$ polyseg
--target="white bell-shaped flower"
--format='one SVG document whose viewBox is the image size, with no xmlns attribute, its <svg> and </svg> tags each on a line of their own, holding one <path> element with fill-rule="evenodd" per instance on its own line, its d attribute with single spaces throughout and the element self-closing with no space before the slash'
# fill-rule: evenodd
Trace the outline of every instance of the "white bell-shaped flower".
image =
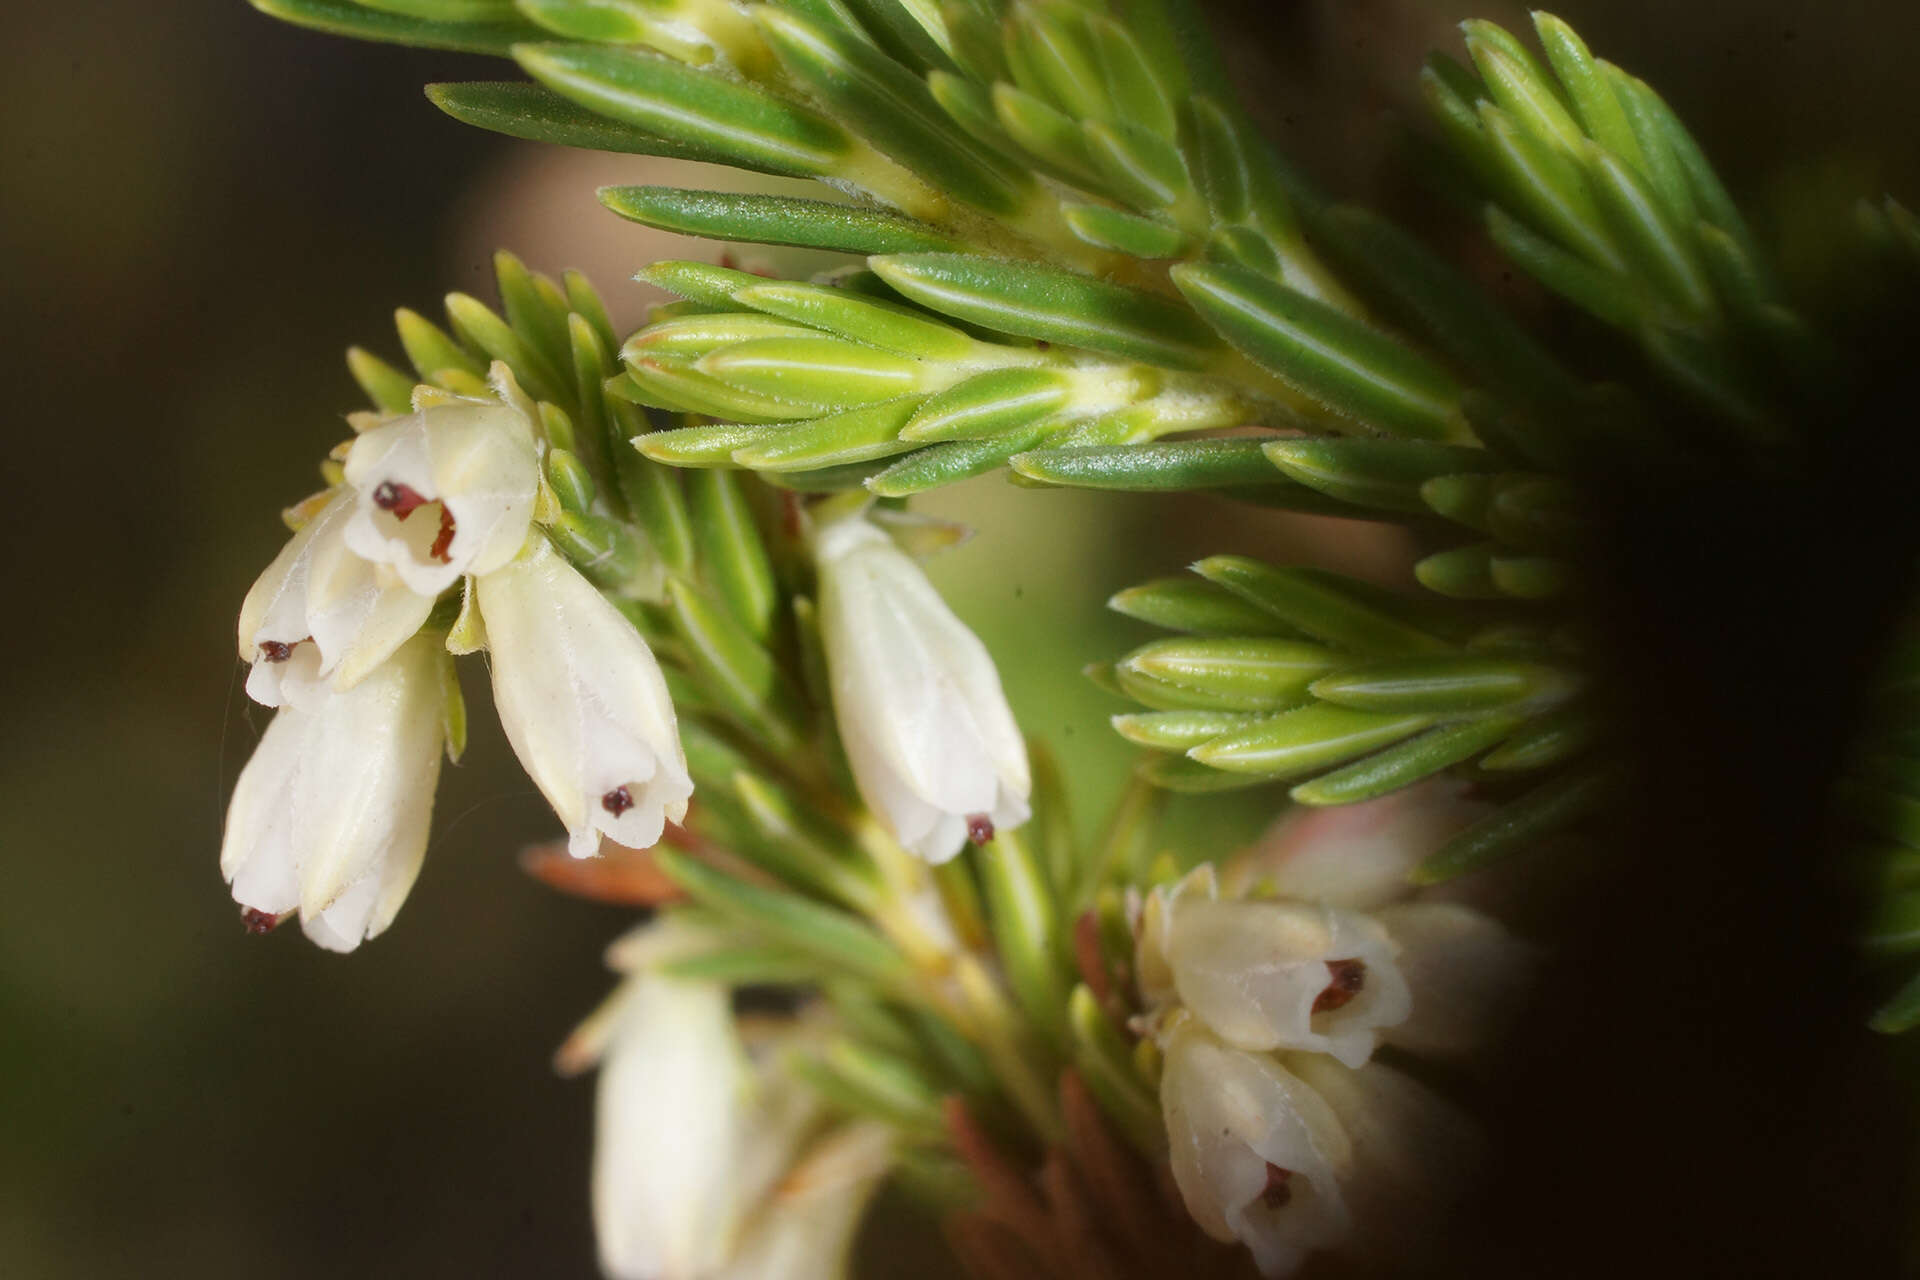
<svg viewBox="0 0 1920 1280">
<path fill-rule="evenodd" d="M 1244 1242 L 1265 1277 L 1290 1275 L 1311 1252 L 1340 1244 L 1350 1229 L 1350 1215 L 1338 1181 L 1352 1154 L 1347 1138 L 1333 1111 L 1314 1090 L 1267 1055 L 1243 1051 L 1224 1044 L 1194 1019 L 1179 1019 L 1169 1035 L 1161 1084 L 1161 1101 L 1168 1132 L 1172 1170 L 1183 1201 L 1196 1223 L 1214 1239 Z"/>
<path fill-rule="evenodd" d="M 843 1280 L 848 1275 L 851 1247 L 870 1198 L 891 1165 L 896 1139 L 892 1129 L 876 1122 L 858 1122 L 833 1132 L 810 1148 L 771 1191 L 750 1220 L 729 1263 L 713 1280 Z"/>
<path fill-rule="evenodd" d="M 291 702 L 309 706 L 328 686 L 350 688 L 418 631 L 433 607 L 433 600 L 408 588 L 398 577 L 353 553 L 343 535 L 356 510 L 356 495 L 342 487 L 295 534 L 250 589 L 242 605 L 237 636 L 241 658 L 252 665 L 245 687 L 254 700 L 269 707 Z M 291 661 L 304 645 L 318 652 L 315 661 Z"/>
<path fill-rule="evenodd" d="M 1409 991 L 1396 963 L 1393 942 L 1377 921 L 1357 913 L 1291 901 L 1222 901 L 1188 893 L 1172 902 L 1165 934 L 1166 961 L 1180 999 L 1225 1042 L 1249 1050 L 1291 1049 L 1330 1053 L 1348 1066 L 1359 1066 L 1371 1056 L 1381 1029 L 1403 1022 L 1410 1012 Z"/>
<path fill-rule="evenodd" d="M 1484 1155 L 1484 1141 L 1472 1119 L 1415 1079 L 1379 1061 L 1352 1070 L 1324 1055 L 1290 1054 L 1283 1058 L 1283 1067 L 1309 1086 L 1331 1109 L 1350 1142 L 1350 1159 L 1340 1174 L 1341 1188 L 1356 1228 L 1344 1251 L 1372 1263 L 1381 1275 L 1401 1274 L 1429 1256 L 1454 1207 L 1472 1188 Z"/>
<path fill-rule="evenodd" d="M 1129 911 L 1135 938 L 1135 979 L 1143 1005 L 1150 1012 L 1162 1009 L 1177 998 L 1174 976 L 1167 956 L 1167 938 L 1174 909 L 1181 900 L 1190 896 L 1211 901 L 1219 897 L 1217 874 L 1212 863 L 1202 863 L 1175 883 L 1156 886 L 1144 896 L 1131 889 Z"/>
<path fill-rule="evenodd" d="M 649 848 L 659 840 L 666 822 L 682 820 L 692 788 L 671 702 L 658 662 L 632 623 L 541 537 L 523 556 L 477 579 L 477 599 L 490 653 L 495 706 L 517 757 L 569 831 L 569 851 L 578 858 L 596 854 L 602 834 L 629 848 Z"/>
<path fill-rule="evenodd" d="M 696 1280 L 720 1268 L 730 1252 L 741 1209 L 733 1184 L 739 1151 L 747 1139 L 749 1071 L 735 1031 L 726 988 L 717 984 L 681 981 L 645 972 L 628 978 L 619 995 L 599 1076 L 591 1199 L 603 1271 L 616 1280 Z"/>
<path fill-rule="evenodd" d="M 444 739 L 442 686 L 437 664 L 445 660 L 437 636 L 422 633 L 348 690 L 327 690 L 308 704 L 289 703 L 278 711 L 240 777 L 230 803 L 221 853 L 221 869 L 251 923 L 264 929 L 297 909 L 307 936 L 328 950 L 349 951 L 389 926 L 418 874 L 425 849 Z M 288 659 L 310 667 L 318 658 L 310 650 Z"/>
<path fill-rule="evenodd" d="M 931 863 L 945 862 L 971 840 L 984 843 L 996 829 L 1016 827 L 1029 817 L 1030 774 L 1025 748 L 987 649 L 938 595 L 918 565 L 879 528 L 858 517 L 829 523 L 817 536 L 820 619 L 838 728 L 861 796 L 903 846 Z"/>
<path fill-rule="evenodd" d="M 661 964 L 726 944 L 726 938 L 670 912 L 630 932 L 608 949 L 608 961 L 628 974 L 612 997 L 562 1047 L 559 1061 L 569 1071 L 600 1064 L 591 1198 L 602 1268 L 614 1280 L 708 1280 L 722 1274 L 752 1237 L 746 1220 L 788 1171 L 804 1133 L 819 1119 L 819 1101 L 778 1064 L 777 1050 L 809 1029 L 797 1018 L 746 1027 L 732 1012 L 729 992 L 723 984 L 680 979 L 658 972 Z"/>
<path fill-rule="evenodd" d="M 353 441 L 345 462 L 345 478 L 359 496 L 344 535 L 348 546 L 366 560 L 390 566 L 415 593 L 435 597 L 464 574 L 483 575 L 511 561 L 524 543 L 531 524 L 539 482 L 539 455 L 532 408 L 504 364 L 496 362 L 489 377 L 497 398 L 463 398 L 437 393 L 430 402 L 416 396 L 416 412 L 368 428 Z"/>
<path fill-rule="evenodd" d="M 1382 1030 L 1382 1040 L 1397 1047 L 1456 1060 L 1466 1059 L 1499 1041 L 1524 1004 L 1536 967 L 1534 949 L 1514 936 L 1504 925 L 1481 911 L 1454 902 L 1410 901 L 1381 908 L 1375 916 L 1397 948 L 1399 970 L 1409 989 L 1412 1011 L 1404 1021 Z"/>
</svg>

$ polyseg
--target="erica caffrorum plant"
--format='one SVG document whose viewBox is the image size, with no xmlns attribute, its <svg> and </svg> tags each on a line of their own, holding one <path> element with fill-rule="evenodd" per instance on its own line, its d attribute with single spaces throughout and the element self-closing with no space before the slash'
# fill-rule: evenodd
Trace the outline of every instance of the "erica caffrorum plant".
<svg viewBox="0 0 1920 1280">
<path fill-rule="evenodd" d="M 484 654 L 504 734 L 590 876 L 551 875 L 641 913 L 608 953 L 619 984 L 561 1050 L 563 1070 L 599 1069 L 592 1203 L 602 1269 L 619 1280 L 842 1276 L 869 1202 L 892 1186 L 975 1277 L 1380 1274 L 1530 1259 L 1558 1177 L 1584 1222 L 1653 1211 L 1693 1141 L 1669 1125 L 1713 1075 L 1687 1046 L 1804 1025 L 1847 1045 L 1920 1022 L 1920 811 L 1920 739 L 1903 611 L 1916 535 L 1887 406 L 1898 404 L 1896 323 L 1920 266 L 1920 221 L 1889 198 L 1830 229 L 1856 287 L 1803 299 L 1665 100 L 1543 13 L 1529 41 L 1482 21 L 1420 73 L 1435 164 L 1474 195 L 1483 241 L 1560 310 L 1543 334 L 1417 233 L 1320 193 L 1277 158 L 1233 97 L 1202 23 L 1182 0 L 254 0 L 278 18 L 338 33 L 499 56 L 506 79 L 428 87 L 456 120 L 530 140 L 818 180 L 816 197 L 615 185 L 598 200 L 620 218 L 715 240 L 831 251 L 843 264 L 805 281 L 743 272 L 723 254 L 634 266 L 677 299 L 621 333 L 584 278 L 549 279 L 500 254 L 497 307 L 454 294 L 444 324 L 400 312 L 401 362 L 348 354 L 369 405 L 321 469 L 327 488 L 288 510 L 293 537 L 246 598 L 238 635 L 249 696 L 278 711 L 234 792 L 220 864 L 252 929 L 288 921 L 341 952 L 390 928 L 421 866 L 442 752 L 457 760 L 468 730 L 455 661 Z M 1093 839 L 1064 810 L 1072 742 L 1027 739 L 992 655 L 919 567 L 967 530 L 914 507 L 914 496 L 994 472 L 1027 491 L 1079 488 L 1268 508 L 1403 528 L 1416 553 L 1404 589 L 1227 551 L 1113 587 L 1112 609 L 1155 629 L 1127 651 L 1083 655 L 1140 761 Z M 1168 795 L 1252 790 L 1276 822 L 1255 844 L 1171 837 L 1157 824 Z M 1754 1211 L 1801 1186 L 1803 1148 L 1786 1144 Z M 1060 621 L 1040 599 L 1018 621 L 1036 637 Z"/>
</svg>

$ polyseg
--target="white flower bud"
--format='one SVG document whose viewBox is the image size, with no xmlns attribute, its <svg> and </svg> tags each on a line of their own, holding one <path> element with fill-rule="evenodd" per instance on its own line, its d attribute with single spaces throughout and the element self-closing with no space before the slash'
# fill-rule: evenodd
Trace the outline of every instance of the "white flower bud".
<svg viewBox="0 0 1920 1280">
<path fill-rule="evenodd" d="M 241 609 L 238 640 L 241 659 L 252 664 L 245 688 L 254 700 L 270 707 L 290 702 L 311 706 L 329 684 L 338 689 L 350 688 L 418 631 L 433 607 L 432 599 L 410 590 L 394 576 L 351 552 L 343 535 L 355 511 L 356 495 L 343 487 L 296 533 L 249 591 Z"/>
<path fill-rule="evenodd" d="M 953 858 L 970 838 L 979 843 L 1028 820 L 1030 780 L 1026 751 L 991 659 L 982 643 L 948 608 L 916 563 L 873 524 L 855 517 L 829 524 L 818 535 L 821 625 L 839 731 L 861 796 L 904 847 L 933 864 Z"/>
<path fill-rule="evenodd" d="M 656 966 L 727 943 L 725 937 L 672 912 L 634 930 L 608 950 L 609 961 L 629 974 L 608 1001 L 564 1045 L 559 1058 L 570 1071 L 600 1062 L 591 1200 L 603 1271 L 614 1280 L 712 1280 L 753 1243 L 747 1217 L 788 1172 L 801 1139 L 819 1118 L 818 1100 L 778 1064 L 777 1050 L 810 1029 L 796 1018 L 748 1028 L 733 1015 L 725 985 L 663 976 Z M 743 1045 L 743 1031 L 751 1030 L 754 1043 Z"/>
<path fill-rule="evenodd" d="M 1216 1240 L 1244 1242 L 1265 1277 L 1285 1276 L 1300 1266 L 1309 1253 L 1341 1243 L 1349 1229 L 1349 1213 L 1337 1179 L 1352 1155 L 1348 1140 L 1332 1110 L 1311 1087 L 1267 1056 L 1226 1046 L 1193 1019 L 1182 1019 L 1170 1034 L 1160 1088 L 1174 1178 L 1188 1211 L 1198 1225 Z"/>
<path fill-rule="evenodd" d="M 1467 800 L 1463 783 L 1439 777 L 1364 803 L 1328 807 L 1296 806 L 1272 825 L 1255 844 L 1223 865 L 1223 880 L 1231 897 L 1263 885 L 1274 895 L 1366 912 L 1410 893 L 1409 872 L 1459 831 L 1491 810 L 1486 804 Z"/>
<path fill-rule="evenodd" d="M 289 703 L 278 712 L 238 780 L 230 805 L 221 852 L 221 868 L 251 922 L 265 927 L 298 908 L 306 935 L 328 950 L 349 951 L 389 926 L 418 873 L 426 845 L 443 744 L 442 691 L 437 663 L 446 660 L 436 636 L 421 634 L 347 691 L 327 691 L 307 705 Z"/>
<path fill-rule="evenodd" d="M 524 556 L 477 579 L 477 598 L 490 649 L 495 707 L 519 760 L 568 829 L 570 853 L 579 858 L 596 854 L 602 833 L 622 846 L 647 849 L 659 840 L 666 822 L 683 819 L 692 787 L 665 681 L 655 657 L 630 621 L 542 538 Z"/>
<path fill-rule="evenodd" d="M 627 980 L 617 995 L 598 1085 L 591 1199 L 602 1268 L 613 1280 L 696 1280 L 715 1271 L 729 1255 L 741 1209 L 734 1182 L 740 1150 L 747 1140 L 749 1070 L 736 1036 L 726 988 L 716 984 L 679 981 L 643 971 Z"/>
<path fill-rule="evenodd" d="M 1378 1031 L 1406 1019 L 1411 1002 L 1386 931 L 1371 918 L 1335 909 L 1281 901 L 1219 901 L 1185 894 L 1172 904 L 1165 944 L 1167 963 L 1180 999 L 1225 1042 L 1248 1050 L 1294 1049 L 1330 1053 L 1351 1067 L 1364 1063 L 1374 1050 Z"/>
<path fill-rule="evenodd" d="M 346 480 L 357 492 L 356 508 L 344 534 L 348 547 L 369 561 L 391 566 L 412 591 L 435 597 L 464 574 L 482 575 L 505 564 L 518 553 L 530 529 L 539 482 L 539 457 L 531 407 L 504 364 L 495 363 L 490 379 L 498 399 L 451 399 L 370 428 L 355 438 L 345 461 Z"/>
</svg>

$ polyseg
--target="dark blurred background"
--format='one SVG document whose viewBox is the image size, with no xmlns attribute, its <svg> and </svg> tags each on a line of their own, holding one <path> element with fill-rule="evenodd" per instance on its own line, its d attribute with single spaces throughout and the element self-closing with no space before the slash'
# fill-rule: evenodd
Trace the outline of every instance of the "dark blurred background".
<svg viewBox="0 0 1920 1280">
<path fill-rule="evenodd" d="M 449 289 L 490 296 L 488 253 L 506 245 L 540 269 L 589 268 L 619 315 L 637 320 L 643 300 L 623 276 L 654 256 L 686 256 L 597 208 L 595 184 L 647 180 L 644 160 L 554 155 L 454 125 L 420 97 L 423 81 L 504 74 L 481 60 L 360 45 L 278 25 L 234 0 L 165 5 L 106 0 L 14 14 L 0 50 L 0 344 L 10 401 L 1 650 L 7 730 L 0 747 L 0 1275 L 11 1277 L 591 1275 L 585 1187 L 592 1089 L 551 1074 L 548 1053 L 606 989 L 598 954 L 630 917 L 557 896 L 521 876 L 513 853 L 553 827 L 474 695 L 477 731 L 466 763 L 444 776 L 427 871 L 393 930 L 347 960 L 308 947 L 292 929 L 264 940 L 243 934 L 215 866 L 225 794 L 265 720 L 241 694 L 231 624 L 243 590 L 285 537 L 276 513 L 316 485 L 313 468 L 359 400 L 339 357 L 351 342 L 392 353 L 391 309 L 434 310 Z M 1599 52 L 1651 80 L 1675 104 L 1801 270 L 1818 271 L 1820 215 L 1865 191 L 1920 196 L 1908 65 L 1918 24 L 1904 1 L 1701 3 L 1571 0 L 1558 7 Z M 991 477 L 929 504 L 983 526 L 937 573 L 998 653 L 1026 725 L 1069 759 L 1083 823 L 1092 825 L 1128 761 L 1103 719 L 1115 707 L 1074 673 L 1144 636 L 1100 609 L 1111 590 L 1218 550 L 1317 560 L 1389 581 L 1405 581 L 1405 546 L 1368 528 L 1255 513 L 1015 491 Z M 1217 6 L 1239 74 L 1291 156 L 1328 187 L 1421 216 L 1421 198 L 1402 180 L 1382 182 L 1421 56 L 1467 15 L 1523 22 L 1517 5 L 1439 0 L 1233 1 Z M 1179 814 L 1174 836 L 1205 855 L 1246 836 L 1258 811 L 1241 803 Z"/>
</svg>

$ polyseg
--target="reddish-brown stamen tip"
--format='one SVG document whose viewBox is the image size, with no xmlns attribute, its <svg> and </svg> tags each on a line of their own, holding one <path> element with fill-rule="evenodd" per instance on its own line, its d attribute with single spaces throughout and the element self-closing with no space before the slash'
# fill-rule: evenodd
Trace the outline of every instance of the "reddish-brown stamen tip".
<svg viewBox="0 0 1920 1280">
<path fill-rule="evenodd" d="M 260 656 L 265 661 L 271 663 L 280 663 L 288 660 L 299 641 L 285 642 L 268 640 L 260 642 L 259 647 Z"/>
<path fill-rule="evenodd" d="M 416 509 L 429 500 L 408 485 L 390 481 L 382 481 L 372 492 L 371 498 L 376 506 L 394 515 L 397 519 L 404 520 Z"/>
<path fill-rule="evenodd" d="M 269 933 L 281 923 L 284 917 L 278 914 L 262 911 L 249 907 L 244 907 L 240 914 L 244 929 L 250 934 L 261 935 Z"/>
<path fill-rule="evenodd" d="M 1366 968 L 1364 961 L 1351 958 L 1325 962 L 1330 975 L 1330 981 L 1317 997 L 1312 1007 L 1312 1013 L 1321 1013 L 1339 1009 L 1356 997 L 1364 987 Z"/>
<path fill-rule="evenodd" d="M 602 807 L 616 818 L 620 816 L 633 806 L 635 802 L 627 787 L 623 785 L 607 792 L 601 798 Z"/>
<path fill-rule="evenodd" d="M 440 512 L 440 525 L 438 533 L 429 550 L 429 557 L 442 563 L 446 563 L 450 560 L 449 549 L 455 534 L 455 521 L 449 510 L 442 504 Z"/>
<path fill-rule="evenodd" d="M 995 828 L 990 818 L 984 814 L 972 814 L 967 817 L 967 837 L 974 845 L 983 845 L 994 838 Z"/>
<path fill-rule="evenodd" d="M 1294 1172 L 1268 1162 L 1265 1186 L 1260 1195 L 1261 1200 L 1269 1209 L 1278 1209 L 1290 1202 L 1293 1193 L 1290 1184 Z"/>
</svg>

